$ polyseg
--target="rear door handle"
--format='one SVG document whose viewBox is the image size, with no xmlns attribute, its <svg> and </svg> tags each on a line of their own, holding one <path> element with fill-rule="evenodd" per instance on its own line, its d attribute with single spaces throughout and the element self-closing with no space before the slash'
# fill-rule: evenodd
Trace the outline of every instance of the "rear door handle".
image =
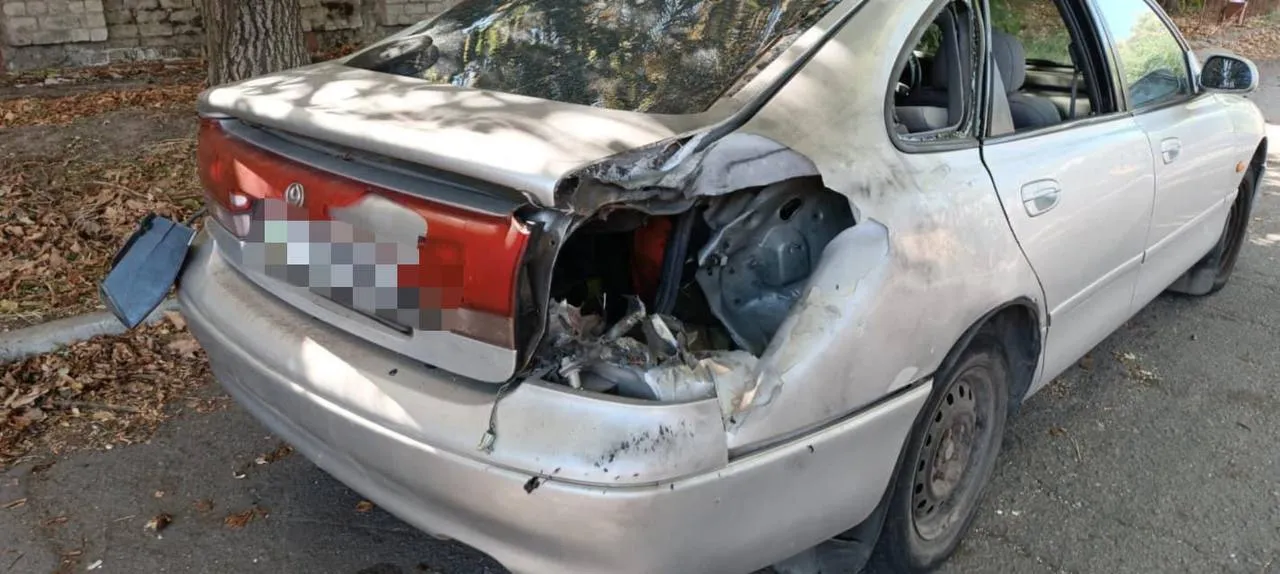
<svg viewBox="0 0 1280 574">
<path fill-rule="evenodd" d="M 1047 179 L 1033 182 L 1024 185 L 1021 190 L 1021 197 L 1027 214 L 1031 217 L 1036 217 L 1045 213 L 1056 207 L 1060 201 L 1061 189 L 1060 184 L 1055 180 Z"/>
<path fill-rule="evenodd" d="M 1180 155 L 1182 148 L 1180 140 L 1176 138 L 1167 138 L 1161 142 L 1161 153 L 1164 164 L 1170 164 L 1177 160 Z"/>
</svg>

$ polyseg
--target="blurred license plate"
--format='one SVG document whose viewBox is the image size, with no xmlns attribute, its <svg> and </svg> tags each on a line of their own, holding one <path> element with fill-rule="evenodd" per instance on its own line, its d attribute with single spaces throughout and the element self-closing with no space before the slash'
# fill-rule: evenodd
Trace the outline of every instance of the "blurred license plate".
<svg viewBox="0 0 1280 574">
<path fill-rule="evenodd" d="M 278 200 L 261 200 L 254 211 L 254 220 L 244 241 L 241 254 L 241 266 L 294 286 L 307 289 L 323 297 L 401 329 L 438 329 L 440 324 L 440 308 L 438 290 L 421 286 L 418 281 L 420 258 L 419 246 L 412 236 L 398 236 L 375 232 L 343 221 L 306 219 L 306 214 Z"/>
</svg>

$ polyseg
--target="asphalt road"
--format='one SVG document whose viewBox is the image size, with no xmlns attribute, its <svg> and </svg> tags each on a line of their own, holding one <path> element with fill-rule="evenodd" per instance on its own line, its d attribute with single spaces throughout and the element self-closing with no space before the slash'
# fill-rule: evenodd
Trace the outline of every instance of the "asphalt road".
<svg viewBox="0 0 1280 574">
<path fill-rule="evenodd" d="M 1229 288 L 1204 301 L 1163 296 L 1098 347 L 1087 361 L 1030 401 L 1009 429 L 1001 462 L 976 527 L 945 573 L 1225 572 L 1280 573 L 1280 451 L 1280 343 L 1280 171 L 1267 180 L 1245 250 Z M 423 535 L 380 510 L 358 512 L 359 497 L 297 455 L 260 466 L 252 461 L 278 445 L 246 413 L 234 407 L 224 412 L 185 417 L 165 426 L 152 443 L 66 457 L 44 470 L 16 469 L 0 477 L 0 504 L 25 497 L 26 505 L 0 511 L 0 572 L 50 572 L 66 558 L 78 572 L 102 560 L 99 572 L 478 573 L 503 571 L 479 552 Z M 1256 97 L 1273 123 L 1280 124 L 1280 65 L 1264 65 L 1264 88 Z M 237 530 L 225 526 L 224 517 L 256 506 L 267 512 Z M 174 523 L 158 535 L 143 528 L 158 513 L 171 514 Z M 196 508 L 197 500 L 212 501 L 212 510 Z"/>
</svg>

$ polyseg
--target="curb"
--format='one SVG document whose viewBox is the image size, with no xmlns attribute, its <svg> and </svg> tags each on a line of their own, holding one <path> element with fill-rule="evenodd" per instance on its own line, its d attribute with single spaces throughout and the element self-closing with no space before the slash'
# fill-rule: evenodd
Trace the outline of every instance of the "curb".
<svg viewBox="0 0 1280 574">
<path fill-rule="evenodd" d="M 102 335 L 119 335 L 128 331 L 108 310 L 53 321 L 0 334 L 0 364 L 24 359 L 36 355 L 50 352 L 65 346 Z M 164 312 L 178 310 L 179 305 L 176 299 L 170 298 L 162 302 L 145 320 L 144 324 L 152 324 L 164 318 Z"/>
</svg>

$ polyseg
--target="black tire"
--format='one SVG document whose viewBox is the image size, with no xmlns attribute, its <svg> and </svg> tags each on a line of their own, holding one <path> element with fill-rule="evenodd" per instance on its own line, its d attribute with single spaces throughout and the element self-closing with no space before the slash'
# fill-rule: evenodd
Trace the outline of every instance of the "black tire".
<svg viewBox="0 0 1280 574">
<path fill-rule="evenodd" d="M 1251 218 L 1252 206 L 1256 183 L 1256 172 L 1251 169 L 1241 183 L 1237 197 L 1233 204 L 1221 239 L 1211 254 L 1213 262 L 1217 264 L 1213 285 L 1208 294 L 1216 293 L 1226 286 L 1233 272 L 1247 236 L 1248 225 Z"/>
<path fill-rule="evenodd" d="M 889 498 L 886 519 L 866 571 L 915 573 L 932 571 L 951 556 L 969 529 L 976 515 L 999 453 L 1008 412 L 1008 398 L 1011 376 L 1006 352 L 999 338 L 987 333 L 979 333 L 946 372 L 937 377 L 934 391 L 922 409 L 912 431 Z"/>
<path fill-rule="evenodd" d="M 1256 170 L 1250 170 L 1242 180 L 1236 199 L 1233 203 L 1219 241 L 1212 250 L 1170 288 L 1173 292 L 1194 296 L 1207 296 L 1217 293 L 1226 286 L 1233 272 L 1247 236 L 1248 225 L 1251 218 L 1252 208 L 1258 176 Z"/>
</svg>

